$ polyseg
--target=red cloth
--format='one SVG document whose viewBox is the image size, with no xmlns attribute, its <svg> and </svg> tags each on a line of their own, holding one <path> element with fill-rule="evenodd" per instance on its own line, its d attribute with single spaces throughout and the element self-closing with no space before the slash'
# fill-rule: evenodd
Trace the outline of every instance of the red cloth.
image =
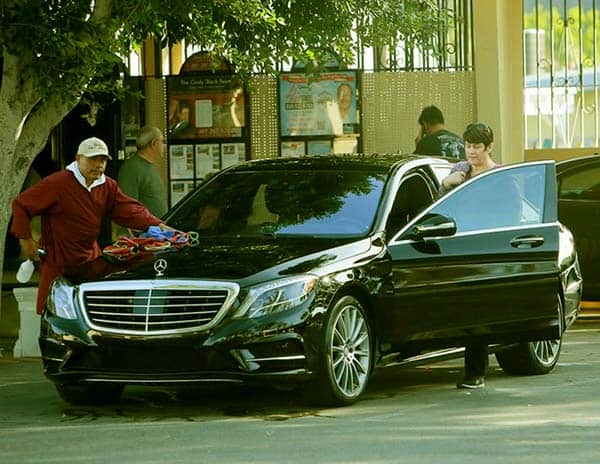
<svg viewBox="0 0 600 464">
<path fill-rule="evenodd" d="M 16 197 L 12 204 L 13 214 L 11 233 L 19 239 L 28 239 L 32 237 L 30 222 L 34 216 L 41 215 L 42 234 L 39 245 L 47 251 L 40 267 L 40 279 L 37 303 L 37 312 L 41 315 L 52 279 L 63 273 L 73 273 L 102 256 L 98 241 L 102 220 L 105 216 L 123 227 L 139 230 L 146 230 L 149 226 L 160 224 L 161 220 L 153 215 L 139 202 L 121 192 L 116 181 L 108 177 L 105 182 L 89 191 L 79 183 L 72 172 L 65 170 L 48 176 Z"/>
</svg>

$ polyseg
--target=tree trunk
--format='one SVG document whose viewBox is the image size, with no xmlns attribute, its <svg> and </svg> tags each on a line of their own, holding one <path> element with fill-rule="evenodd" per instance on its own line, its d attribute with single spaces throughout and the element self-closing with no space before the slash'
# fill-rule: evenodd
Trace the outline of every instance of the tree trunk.
<svg viewBox="0 0 600 464">
<path fill-rule="evenodd" d="M 12 201 L 20 191 L 26 176 L 31 160 L 26 167 L 16 170 L 14 165 L 16 144 L 10 144 L 11 137 L 4 137 L 8 134 L 4 133 L 0 138 L 0 172 L 5 173 L 2 177 L 0 184 L 0 276 L 4 277 L 3 271 L 4 269 L 5 241 L 7 236 L 8 226 L 11 216 L 11 205 Z M 0 116 L 0 127 L 2 127 L 2 122 Z M 0 315 L 2 310 L 0 301 Z M 17 134 L 12 134 L 13 138 Z M 2 281 L 0 281 L 0 291 Z"/>
<path fill-rule="evenodd" d="M 19 58 L 2 49 L 3 67 L 1 71 L 2 77 L 0 91 L 0 148 L 0 172 L 2 176 L 0 180 L 0 275 L 3 276 L 3 270 L 5 250 L 5 240 L 12 209 L 12 200 L 19 194 L 33 161 L 44 147 L 52 130 L 68 113 L 76 105 L 77 101 L 66 102 L 59 96 L 50 97 L 46 100 L 41 99 L 31 81 L 25 79 Z"/>
</svg>

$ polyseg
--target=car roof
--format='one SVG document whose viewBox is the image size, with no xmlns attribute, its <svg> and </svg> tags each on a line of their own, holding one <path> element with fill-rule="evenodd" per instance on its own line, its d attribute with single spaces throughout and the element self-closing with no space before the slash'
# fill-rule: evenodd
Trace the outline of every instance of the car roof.
<svg viewBox="0 0 600 464">
<path fill-rule="evenodd" d="M 273 158 L 267 159 L 255 160 L 234 166 L 229 170 L 234 172 L 265 171 L 294 170 L 367 170 L 377 172 L 388 172 L 391 168 L 414 160 L 432 158 L 418 155 L 386 154 L 376 153 L 378 154 L 355 154 L 333 155 L 310 155 L 298 157 Z"/>
<path fill-rule="evenodd" d="M 568 170 L 589 164 L 600 162 L 600 153 L 594 153 L 594 154 L 586 156 L 568 159 L 557 162 L 556 165 L 557 175 Z"/>
</svg>

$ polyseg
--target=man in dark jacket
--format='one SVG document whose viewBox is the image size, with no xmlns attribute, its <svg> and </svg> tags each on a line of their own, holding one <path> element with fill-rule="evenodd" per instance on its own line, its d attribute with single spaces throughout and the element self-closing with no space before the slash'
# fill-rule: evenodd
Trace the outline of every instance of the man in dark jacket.
<svg viewBox="0 0 600 464">
<path fill-rule="evenodd" d="M 445 124 L 444 117 L 440 109 L 433 105 L 424 108 L 421 113 L 418 120 L 420 127 L 420 131 L 415 141 L 416 145 L 414 154 L 431 155 L 438 155 L 457 158 L 458 159 L 465 159 L 465 152 L 463 139 L 456 134 L 449 131 L 445 128 Z"/>
</svg>

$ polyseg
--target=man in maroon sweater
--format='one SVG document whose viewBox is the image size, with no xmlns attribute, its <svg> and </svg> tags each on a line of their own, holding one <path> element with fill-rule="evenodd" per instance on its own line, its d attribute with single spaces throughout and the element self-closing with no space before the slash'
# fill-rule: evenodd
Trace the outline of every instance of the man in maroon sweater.
<svg viewBox="0 0 600 464">
<path fill-rule="evenodd" d="M 37 302 L 37 313 L 42 314 L 51 282 L 61 274 L 81 278 L 110 271 L 110 264 L 101 258 L 102 254 L 98 241 L 102 219 L 106 217 L 119 224 L 131 229 L 144 230 L 153 225 L 158 225 L 162 228 L 169 228 L 137 201 L 121 192 L 116 181 L 104 175 L 108 159 L 112 159 L 104 142 L 94 137 L 81 142 L 74 162 L 68 165 L 65 170 L 48 176 L 16 197 L 12 204 L 13 218 L 11 229 L 12 234 L 19 239 L 22 249 L 29 259 L 39 261 L 37 250 L 41 247 L 47 252 L 40 265 L 40 278 Z M 39 244 L 32 237 L 31 218 L 41 216 L 42 231 Z"/>
</svg>

